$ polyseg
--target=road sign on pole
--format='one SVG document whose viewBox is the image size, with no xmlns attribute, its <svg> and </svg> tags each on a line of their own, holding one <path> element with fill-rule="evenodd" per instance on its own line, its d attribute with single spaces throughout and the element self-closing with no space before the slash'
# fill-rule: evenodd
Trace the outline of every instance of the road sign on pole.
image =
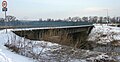
<svg viewBox="0 0 120 62">
<path fill-rule="evenodd" d="M 2 3 L 2 8 L 3 6 L 2 11 L 5 11 L 6 13 L 7 9 L 7 1 L 4 0 Z"/>
<path fill-rule="evenodd" d="M 2 3 L 2 8 L 3 6 L 2 11 L 6 12 L 5 13 L 5 20 L 6 21 L 6 17 L 7 5 L 7 1 L 4 0 Z M 6 28 L 6 32 L 7 34 L 7 30 Z M 6 26 L 6 22 L 5 23 Z"/>
<path fill-rule="evenodd" d="M 5 8 L 7 7 L 7 1 L 3 1 L 2 3 L 2 7 Z"/>
</svg>

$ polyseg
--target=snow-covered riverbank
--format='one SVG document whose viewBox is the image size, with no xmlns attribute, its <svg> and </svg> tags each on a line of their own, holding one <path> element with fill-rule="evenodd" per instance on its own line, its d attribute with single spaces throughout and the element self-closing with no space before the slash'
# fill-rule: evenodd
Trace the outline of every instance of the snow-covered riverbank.
<svg viewBox="0 0 120 62">
<path fill-rule="evenodd" d="M 98 61 L 102 59 L 107 60 L 105 61 L 110 60 L 108 61 L 113 60 L 113 61 L 115 60 L 111 57 L 110 57 L 104 53 L 100 52 L 92 51 L 87 50 L 75 49 L 71 47 L 66 46 L 53 43 L 41 41 L 34 41 L 22 38 L 16 35 L 12 32 L 11 33 L 11 29 L 9 29 L 7 33 L 7 35 L 5 30 L 0 30 L 0 62 L 35 62 L 37 60 L 40 62 L 66 62 L 64 61 L 69 62 L 90 62 L 88 61 L 96 62 L 93 60 L 98 60 Z M 114 40 L 119 40 L 120 36 L 120 28 L 108 26 L 106 25 L 95 25 L 95 29 L 94 27 L 90 35 L 89 40 L 92 41 L 97 42 L 95 43 L 106 44 L 112 42 Z M 16 52 L 14 49 L 10 49 L 9 49 L 3 45 L 6 45 L 4 44 L 9 45 L 10 48 L 13 47 L 17 48 Z M 104 36 L 105 37 L 100 37 L 100 36 Z M 98 40 L 99 37 L 99 42 Z M 34 61 L 33 59 L 34 57 Z M 14 50 L 14 53 L 13 51 Z"/>
<path fill-rule="evenodd" d="M 9 37 L 14 33 L 10 32 L 10 31 L 9 29 L 7 35 L 5 30 L 0 30 L 0 62 L 33 62 L 33 60 L 29 58 L 22 56 L 10 51 L 7 47 L 4 46 L 4 44 L 8 41 L 8 37 Z"/>
<path fill-rule="evenodd" d="M 93 41 L 100 44 L 106 44 L 116 40 L 119 41 L 120 39 L 120 27 L 115 27 L 109 26 L 104 24 L 104 25 L 97 24 L 93 25 L 95 26 L 91 32 L 89 36 L 89 40 L 88 38 L 89 41 Z"/>
</svg>

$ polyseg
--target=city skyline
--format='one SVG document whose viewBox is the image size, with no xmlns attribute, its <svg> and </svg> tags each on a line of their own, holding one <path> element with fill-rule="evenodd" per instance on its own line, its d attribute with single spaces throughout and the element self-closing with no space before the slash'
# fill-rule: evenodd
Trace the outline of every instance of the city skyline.
<svg viewBox="0 0 120 62">
<path fill-rule="evenodd" d="M 8 9 L 7 14 L 10 15 L 15 16 L 19 19 L 37 19 L 41 18 L 45 19 L 49 18 L 58 19 L 63 19 L 69 17 L 80 16 L 78 17 L 87 16 L 107 16 L 107 9 L 108 11 L 108 15 L 111 16 L 120 16 L 119 8 L 120 4 L 119 3 L 120 1 L 118 0 L 89 0 L 91 1 L 85 0 L 58 0 L 60 1 L 54 0 L 40 0 L 42 1 L 38 0 L 7 0 L 8 4 Z M 0 18 L 3 17 L 4 17 L 4 12 L 0 11 Z M 0 6 L 1 10 L 2 8 L 2 3 Z M 0 0 L 1 4 L 3 0 Z"/>
</svg>

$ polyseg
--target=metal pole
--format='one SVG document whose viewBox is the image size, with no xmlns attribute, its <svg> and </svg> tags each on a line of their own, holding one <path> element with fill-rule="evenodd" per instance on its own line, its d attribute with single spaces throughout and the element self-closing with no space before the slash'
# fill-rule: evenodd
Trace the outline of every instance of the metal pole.
<svg viewBox="0 0 120 62">
<path fill-rule="evenodd" d="M 107 24 L 109 23 L 109 19 L 108 8 L 107 11 L 107 19 L 108 23 Z"/>
<path fill-rule="evenodd" d="M 108 10 L 109 9 L 106 9 L 106 13 L 107 21 L 107 26 L 109 22 Z"/>
<path fill-rule="evenodd" d="M 6 19 L 6 10 L 5 12 L 5 21 Z"/>
<path fill-rule="evenodd" d="M 5 13 L 5 22 L 6 32 L 7 34 L 7 24 L 6 21 L 7 23 L 6 16 L 6 10 Z"/>
<path fill-rule="evenodd" d="M 107 18 L 108 16 L 108 9 L 106 9 L 107 11 Z"/>
</svg>

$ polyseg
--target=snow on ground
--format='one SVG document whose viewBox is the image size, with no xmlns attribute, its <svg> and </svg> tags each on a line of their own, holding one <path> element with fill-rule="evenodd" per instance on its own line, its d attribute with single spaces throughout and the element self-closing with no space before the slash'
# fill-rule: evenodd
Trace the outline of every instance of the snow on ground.
<svg viewBox="0 0 120 62">
<path fill-rule="evenodd" d="M 41 41 L 34 41 L 22 38 L 18 36 L 17 36 L 13 33 L 12 33 L 10 29 L 9 29 L 7 33 L 7 35 L 5 30 L 0 30 L 0 62 L 33 62 L 35 61 L 31 58 L 26 58 L 29 57 L 35 57 L 33 58 L 38 59 L 39 62 L 66 62 L 64 61 L 73 62 L 87 62 L 86 59 L 90 61 L 95 59 L 96 60 L 103 59 L 107 57 L 107 59 L 111 59 L 112 61 L 112 58 L 107 55 L 104 55 L 104 54 L 100 52 L 96 52 L 87 50 L 83 50 L 79 49 L 74 50 L 73 48 L 66 46 L 64 46 L 53 43 Z M 96 41 L 98 43 L 105 43 L 105 44 L 110 42 L 114 40 L 120 40 L 119 33 L 120 35 L 120 28 L 112 27 L 105 25 L 95 25 L 95 27 L 92 31 L 90 35 L 90 36 L 89 40 L 94 41 Z M 14 50 L 10 50 L 3 45 L 7 43 L 11 45 L 8 46 L 14 46 L 20 49 L 21 50 L 18 50 L 19 53 L 18 54 L 14 52 L 10 52 Z M 102 32 L 102 36 L 101 34 Z M 112 36 L 111 34 L 112 32 Z M 19 55 L 20 54 L 22 55 Z M 22 56 L 23 55 L 25 56 Z M 28 57 L 25 57 L 26 56 Z"/>
<path fill-rule="evenodd" d="M 120 41 L 120 27 L 114 27 L 103 24 L 103 25 L 98 24 L 94 24 L 95 27 L 94 27 L 89 36 L 89 40 L 88 38 L 89 41 L 93 41 L 100 44 L 105 44 L 109 43 L 113 41 Z"/>
<path fill-rule="evenodd" d="M 106 24 L 100 25 L 102 24 L 94 24 L 95 27 L 94 27 L 89 36 L 89 39 L 87 40 L 95 42 L 97 45 L 93 44 L 95 45 L 93 51 L 96 51 L 109 53 L 115 58 L 119 61 L 117 62 L 120 62 L 120 53 L 119 55 L 120 51 L 120 27 L 117 27 L 109 26 Z"/>
<path fill-rule="evenodd" d="M 3 45 L 7 42 L 8 36 L 11 36 L 12 32 L 11 33 L 9 29 L 8 31 L 9 35 L 8 33 L 7 35 L 5 30 L 0 30 L 0 62 L 33 62 L 33 60 L 29 58 L 22 56 L 12 52 L 9 50 L 7 49 L 9 48 L 7 48 Z"/>
</svg>

